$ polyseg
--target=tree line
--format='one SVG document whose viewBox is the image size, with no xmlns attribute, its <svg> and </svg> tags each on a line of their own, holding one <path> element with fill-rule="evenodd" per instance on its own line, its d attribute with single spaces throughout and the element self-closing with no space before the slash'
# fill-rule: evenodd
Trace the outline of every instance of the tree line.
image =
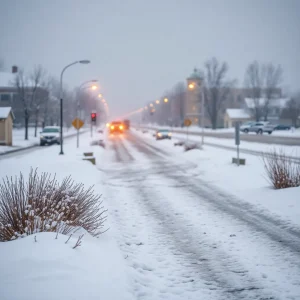
<svg viewBox="0 0 300 300">
<path fill-rule="evenodd" d="M 243 87 L 243 98 L 251 98 L 253 105 L 249 108 L 249 112 L 256 121 L 262 120 L 267 121 L 270 114 L 271 105 L 271 101 L 281 95 L 281 86 L 283 79 L 283 70 L 281 66 L 270 62 L 266 63 L 262 63 L 257 61 L 253 61 L 247 67 L 245 71 L 245 75 Z M 231 108 L 228 105 L 232 96 L 232 92 L 237 86 L 237 80 L 228 77 L 229 66 L 227 62 L 218 60 L 214 57 L 207 60 L 199 71 L 203 80 L 203 92 L 205 108 L 205 113 L 210 120 L 213 129 L 217 129 L 217 124 L 222 112 L 227 108 Z M 186 86 L 184 82 L 178 82 L 166 95 L 174 102 L 170 113 L 182 122 L 184 118 L 184 104 L 185 100 Z M 294 93 L 290 98 L 282 112 L 283 117 L 291 120 L 292 125 L 296 126 L 298 117 L 300 114 L 300 93 Z M 199 104 L 202 98 L 199 96 Z M 160 108 L 162 111 L 166 108 Z"/>
<path fill-rule="evenodd" d="M 59 107 L 60 87 L 60 83 L 58 79 L 48 73 L 45 68 L 39 65 L 27 72 L 23 69 L 18 69 L 14 77 L 13 82 L 10 82 L 11 86 L 15 88 L 16 99 L 13 99 L 12 104 L 14 113 L 18 121 L 23 120 L 22 122 L 25 128 L 25 140 L 28 140 L 28 129 L 30 124 L 34 123 L 34 136 L 37 137 L 37 132 L 39 127 L 58 125 L 60 122 L 59 115 L 60 105 Z M 77 116 L 77 108 L 76 104 L 79 97 L 91 98 L 89 94 L 82 92 L 80 94 L 78 89 L 70 90 L 64 87 L 63 91 L 64 99 L 63 105 L 64 117 L 64 125 L 69 127 L 72 121 Z M 4 61 L 0 59 L 0 72 L 5 70 Z M 88 101 L 82 108 L 86 110 L 91 108 Z"/>
</svg>

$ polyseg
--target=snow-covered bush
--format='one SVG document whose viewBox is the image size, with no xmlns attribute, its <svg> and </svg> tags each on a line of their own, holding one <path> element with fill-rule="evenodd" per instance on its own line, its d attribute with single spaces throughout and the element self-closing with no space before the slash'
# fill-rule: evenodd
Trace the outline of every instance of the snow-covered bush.
<svg viewBox="0 0 300 300">
<path fill-rule="evenodd" d="M 202 150 L 202 146 L 200 144 L 193 142 L 185 142 L 184 146 L 184 150 L 187 151 L 194 150 L 192 149 L 197 149 Z"/>
<path fill-rule="evenodd" d="M 296 187 L 300 186 L 300 165 L 296 163 L 293 159 L 285 154 L 282 150 L 279 151 L 275 149 L 269 153 L 265 153 L 262 155 L 264 166 L 268 179 L 272 185 L 276 189 L 281 189 L 291 187 Z"/>
<path fill-rule="evenodd" d="M 83 184 L 77 184 L 69 177 L 65 178 L 60 184 L 51 174 L 45 173 L 38 175 L 37 171 L 31 170 L 27 183 L 22 174 L 17 178 L 5 178 L 0 185 L 0 241 L 7 241 L 33 234 L 39 232 L 58 232 L 64 234 L 72 232 L 75 228 L 82 227 L 93 236 L 97 236 L 103 232 L 103 228 L 106 217 L 106 211 L 103 207 L 99 195 L 94 195 L 92 187 L 85 190 Z"/>
</svg>

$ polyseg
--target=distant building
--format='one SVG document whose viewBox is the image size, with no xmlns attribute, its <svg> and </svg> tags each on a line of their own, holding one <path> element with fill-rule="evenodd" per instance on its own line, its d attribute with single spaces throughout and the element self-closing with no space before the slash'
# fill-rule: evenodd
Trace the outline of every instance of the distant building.
<svg viewBox="0 0 300 300">
<path fill-rule="evenodd" d="M 12 146 L 13 138 L 12 133 L 14 116 L 12 112 L 12 111 L 11 107 L 0 107 L 0 145 Z"/>
<path fill-rule="evenodd" d="M 11 73 L 7 72 L 0 72 L 0 107 L 11 107 L 15 118 L 14 121 L 14 125 L 18 126 L 19 125 L 24 125 L 24 108 L 20 98 L 19 97 L 18 90 L 15 84 L 16 75 L 18 74 L 18 70 L 17 66 L 13 66 Z M 48 95 L 48 91 L 42 88 L 43 87 L 38 87 L 36 92 L 36 96 L 46 98 Z M 31 86 L 25 86 L 26 95 L 30 96 L 31 90 Z M 31 117 L 30 123 L 34 122 L 35 117 L 33 114 Z M 40 111 L 43 109 L 41 104 Z"/>
<path fill-rule="evenodd" d="M 236 123 L 243 123 L 247 121 L 251 120 L 251 116 L 247 111 L 243 109 L 238 109 L 235 108 L 231 109 L 226 109 L 226 112 L 224 118 L 224 126 L 225 128 L 229 128 L 234 127 Z"/>
<path fill-rule="evenodd" d="M 11 73 L 7 72 L 0 72 L 0 107 L 12 107 L 12 110 L 14 114 L 15 119 L 14 122 L 17 123 L 22 123 L 23 116 L 23 112 L 22 105 L 18 99 L 18 93 L 17 89 L 14 85 L 15 79 L 15 77 L 19 69 L 15 66 L 12 67 L 12 71 Z"/>
</svg>

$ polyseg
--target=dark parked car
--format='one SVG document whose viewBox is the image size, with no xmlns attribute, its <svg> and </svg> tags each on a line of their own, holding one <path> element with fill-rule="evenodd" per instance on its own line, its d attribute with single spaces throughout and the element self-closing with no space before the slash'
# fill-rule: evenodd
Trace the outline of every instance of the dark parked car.
<svg viewBox="0 0 300 300">
<path fill-rule="evenodd" d="M 274 128 L 274 130 L 290 130 L 291 128 L 291 126 L 287 125 L 276 125 Z"/>
<path fill-rule="evenodd" d="M 273 131 L 288 130 L 292 129 L 291 128 L 291 126 L 285 125 L 267 124 L 269 125 L 266 125 L 263 129 L 263 131 L 269 133 L 267 134 L 272 134 Z"/>
</svg>

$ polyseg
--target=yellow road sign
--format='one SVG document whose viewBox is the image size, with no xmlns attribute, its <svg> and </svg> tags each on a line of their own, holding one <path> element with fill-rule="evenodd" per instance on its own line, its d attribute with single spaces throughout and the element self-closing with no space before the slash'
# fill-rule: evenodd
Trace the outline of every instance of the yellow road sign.
<svg viewBox="0 0 300 300">
<path fill-rule="evenodd" d="M 189 127 L 192 123 L 193 122 L 189 119 L 185 119 L 184 122 L 184 126 Z"/>
<path fill-rule="evenodd" d="M 72 123 L 73 127 L 78 130 L 84 125 L 84 123 L 81 119 L 77 118 L 75 118 Z"/>
</svg>

